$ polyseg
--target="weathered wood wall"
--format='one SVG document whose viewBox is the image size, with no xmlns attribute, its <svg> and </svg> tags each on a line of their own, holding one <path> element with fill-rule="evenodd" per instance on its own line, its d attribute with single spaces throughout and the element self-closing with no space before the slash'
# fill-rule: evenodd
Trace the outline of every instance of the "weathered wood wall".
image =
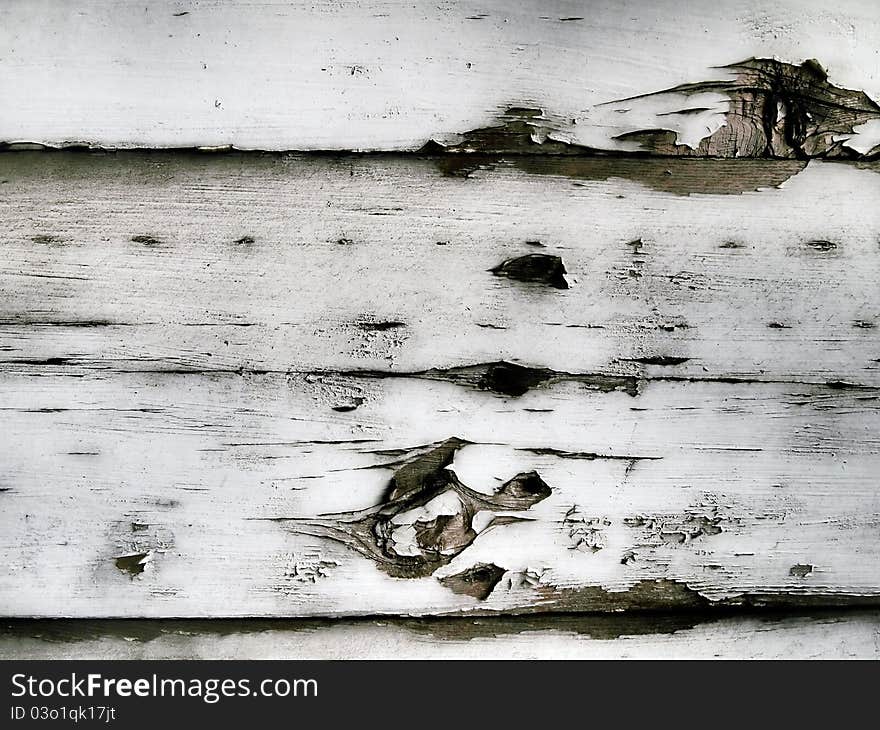
<svg viewBox="0 0 880 730">
<path fill-rule="evenodd" d="M 3 9 L 0 138 L 12 143 L 0 157 L 0 403 L 4 424 L 0 439 L 0 614 L 22 617 L 324 617 L 784 607 L 875 606 L 880 600 L 880 298 L 880 202 L 878 20 L 869 3 L 777 5 L 771 13 L 731 0 L 685 14 L 664 3 L 423 5 L 155 4 L 143 9 L 45 3 L 36 24 L 31 5 L 10 2 Z M 21 141 L 113 147 L 235 146 L 336 152 L 22 151 Z M 842 655 L 857 642 L 876 651 L 876 623 L 869 612 L 840 617 Z M 796 643 L 825 630 L 780 622 Z M 665 640 L 641 644 L 636 654 L 678 650 Z M 716 69 L 754 56 L 779 58 Z"/>
<path fill-rule="evenodd" d="M 689 180 L 723 185 L 731 162 L 661 162 L 683 188 L 673 191 L 597 173 L 588 159 L 574 176 L 568 163 L 547 161 L 541 175 L 504 164 L 465 178 L 444 176 L 433 159 L 44 153 L 0 156 L 6 258 L 2 270 L 2 400 L 6 424 L 3 591 L 8 612 L 29 615 L 232 615 L 308 615 L 545 607 L 581 609 L 711 602 L 871 601 L 880 590 L 878 468 L 878 250 L 880 178 L 871 167 L 815 162 L 776 189 L 753 193 L 684 195 Z M 533 503 L 479 506 L 480 520 L 494 511 L 531 519 L 489 529 L 452 560 L 409 568 L 404 534 L 398 562 L 345 545 L 345 536 L 288 520 L 365 509 L 388 498 L 387 485 L 404 461 L 454 438 L 432 469 L 449 464 L 464 485 L 485 493 L 519 474 L 536 471 L 551 491 Z M 536 252 L 561 257 L 566 288 L 500 275 L 499 263 Z M 439 580 L 479 565 L 497 566 L 475 588 L 454 590 Z M 410 518 L 427 522 L 450 511 L 443 499 Z M 761 162 L 773 177 L 791 163 Z M 473 540 L 464 525 L 452 552 Z"/>
</svg>

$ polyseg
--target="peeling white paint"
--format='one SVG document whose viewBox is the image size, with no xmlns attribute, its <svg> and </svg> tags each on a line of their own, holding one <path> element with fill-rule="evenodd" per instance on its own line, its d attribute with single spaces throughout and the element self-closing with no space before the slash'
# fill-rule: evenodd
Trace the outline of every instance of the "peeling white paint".
<svg viewBox="0 0 880 730">
<path fill-rule="evenodd" d="M 841 137 L 839 141 L 844 141 L 846 146 L 862 154 L 867 154 L 879 146 L 880 146 L 880 119 L 875 119 L 864 123 L 853 128 L 853 135 Z"/>
<path fill-rule="evenodd" d="M 589 5 L 567 0 L 517 2 L 486 0 L 464 3 L 386 2 L 378 14 L 372 3 L 342 2 L 247 2 L 203 3 L 177 18 L 178 3 L 168 0 L 126 7 L 108 0 L 71 3 L 55 0 L 39 3 L 39 23 L 31 0 L 9 0 L 0 9 L 0 139 L 112 146 L 225 146 L 271 149 L 416 149 L 429 139 L 485 126 L 510 105 L 536 105 L 564 119 L 576 119 L 600 103 L 717 76 L 716 67 L 751 57 L 774 57 L 794 63 L 815 57 L 828 68 L 832 82 L 880 98 L 880 71 L 875 50 L 880 44 L 880 25 L 873 0 L 841 0 L 830 7 L 822 0 L 779 0 L 770 11 L 758 9 L 751 0 L 727 0 L 691 5 L 684 14 L 678 1 L 604 0 Z M 680 135 L 685 144 L 694 140 L 698 131 Z M 586 17 L 582 22 L 559 22 L 573 15 Z"/>
</svg>

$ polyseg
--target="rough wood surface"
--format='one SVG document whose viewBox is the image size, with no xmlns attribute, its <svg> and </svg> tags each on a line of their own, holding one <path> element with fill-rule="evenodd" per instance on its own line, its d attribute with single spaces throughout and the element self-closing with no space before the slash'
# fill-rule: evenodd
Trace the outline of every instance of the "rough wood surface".
<svg viewBox="0 0 880 730">
<path fill-rule="evenodd" d="M 65 373 L 109 369 L 128 371 L 385 371 L 405 374 L 507 360 L 567 373 L 647 377 L 880 385 L 877 290 L 880 180 L 873 165 L 760 161 L 632 160 L 518 158 L 475 167 L 465 176 L 441 170 L 448 158 L 142 154 L 15 153 L 0 156 L 0 215 L 4 228 L 0 330 L 7 340 L 0 361 L 5 370 L 63 367 Z M 559 257 L 567 290 L 491 270 L 534 254 Z"/>
<path fill-rule="evenodd" d="M 616 136 L 682 124 L 685 140 L 715 131 L 727 102 L 716 84 L 645 101 L 633 107 L 601 106 L 613 101 L 689 84 L 727 79 L 720 67 L 754 58 L 774 58 L 795 66 L 814 58 L 827 67 L 832 84 L 880 99 L 880 25 L 873 0 L 778 0 L 772 3 L 735 0 L 682 4 L 678 1 L 602 0 L 598 2 L 563 0 L 469 0 L 465 2 L 252 1 L 194 2 L 175 0 L 120 4 L 112 0 L 48 1 L 6 0 L 0 8 L 0 140 L 125 147 L 229 145 L 253 149 L 417 149 L 429 139 L 452 142 L 462 132 L 492 125 L 508 107 L 542 108 L 574 142 L 606 148 Z M 740 152 L 755 139 L 751 124 L 733 126 Z M 821 146 L 840 143 L 843 130 L 835 129 L 837 140 L 808 135 Z M 862 130 L 874 143 L 880 143 L 877 125 Z M 775 114 L 779 94 L 767 108 Z"/>
<path fill-rule="evenodd" d="M 630 658 L 821 659 L 874 658 L 880 654 L 880 621 L 876 612 L 849 611 L 787 616 L 776 614 L 715 617 L 687 614 L 596 616 L 582 615 L 476 619 L 398 619 L 346 621 L 294 620 L 200 621 L 156 620 L 114 621 L 23 621 L 0 623 L 0 656 L 7 659 L 503 659 L 611 659 Z"/>
<path fill-rule="evenodd" d="M 0 266 L 0 404 L 3 411 L 0 535 L 0 614 L 24 616 L 284 616 L 433 613 L 866 603 L 880 599 L 878 306 L 880 178 L 870 163 L 494 158 L 450 167 L 449 157 L 8 153 L 0 156 L 4 258 Z"/>
</svg>

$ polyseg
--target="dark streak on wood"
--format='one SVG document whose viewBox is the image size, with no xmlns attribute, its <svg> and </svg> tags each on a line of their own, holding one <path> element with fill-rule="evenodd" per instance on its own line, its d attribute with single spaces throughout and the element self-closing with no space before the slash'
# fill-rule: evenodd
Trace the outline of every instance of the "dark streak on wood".
<svg viewBox="0 0 880 730">
<path fill-rule="evenodd" d="M 514 397 L 521 396 L 533 388 L 563 381 L 572 381 L 581 383 L 592 389 L 602 392 L 623 391 L 634 397 L 638 394 L 638 383 L 635 377 L 597 374 L 579 374 L 553 370 L 546 368 L 531 367 L 503 361 L 441 370 L 431 370 L 415 375 L 431 379 L 444 380 Z"/>
<path fill-rule="evenodd" d="M 516 450 L 525 451 L 538 455 L 552 456 L 564 459 L 587 460 L 620 460 L 629 462 L 633 461 L 648 460 L 658 460 L 662 458 L 658 456 L 641 456 L 623 455 L 603 454 L 595 452 L 573 451 L 562 450 L 550 447 L 520 447 Z"/>
<path fill-rule="evenodd" d="M 47 234 L 39 234 L 31 237 L 31 241 L 36 244 L 55 246 L 63 245 L 67 242 L 59 237 Z"/>
<path fill-rule="evenodd" d="M 74 361 L 72 358 L 60 357 L 52 357 L 39 360 L 27 359 L 14 359 L 9 361 L 10 363 L 15 364 L 39 366 L 57 366 L 66 365 Z"/>
<path fill-rule="evenodd" d="M 122 326 L 139 326 L 132 323 L 116 322 L 108 320 L 52 320 L 34 319 L 27 317 L 16 317 L 16 318 L 0 320 L 0 326 L 9 327 L 11 326 L 27 328 L 34 327 L 60 327 L 83 328 L 101 327 Z"/>
<path fill-rule="evenodd" d="M 821 252 L 829 252 L 838 248 L 837 244 L 831 241 L 825 240 L 811 240 L 806 242 L 806 245 L 812 249 Z"/>
<path fill-rule="evenodd" d="M 658 191 L 685 196 L 696 194 L 731 195 L 777 187 L 803 170 L 807 162 L 795 160 L 712 159 L 712 175 L 701 174 L 698 167 L 704 160 L 689 158 L 640 158 L 636 155 L 622 156 L 544 156 L 535 154 L 497 158 L 493 164 L 483 167 L 510 166 L 532 175 L 542 175 L 567 178 L 573 181 L 598 182 L 616 178 L 632 181 Z"/>
<path fill-rule="evenodd" d="M 396 321 L 368 321 L 364 320 L 357 323 L 356 325 L 358 328 L 368 332 L 381 332 L 401 328 L 406 326 L 404 322 Z"/>
<path fill-rule="evenodd" d="M 397 160 L 423 158 L 446 176 L 468 178 L 477 170 L 504 167 L 517 169 L 528 174 L 567 178 L 577 186 L 584 182 L 600 182 L 615 178 L 629 180 L 659 191 L 680 195 L 703 194 L 736 194 L 778 186 L 804 169 L 805 160 L 711 159 L 712 174 L 706 174 L 707 160 L 683 157 L 653 157 L 630 153 L 595 152 L 580 150 L 578 154 L 546 154 L 547 150 L 538 144 L 526 152 L 459 154 L 437 145 L 435 149 L 414 154 L 404 152 L 374 153 L 340 152 L 263 152 L 234 150 L 208 155 L 187 148 L 160 150 L 137 149 L 112 152 L 113 164 L 129 165 L 173 160 L 175 164 L 198 167 L 219 165 L 237 168 L 246 160 L 284 160 L 294 154 L 346 164 L 366 159 Z M 50 149 L 43 151 L 8 151 L 4 153 L 24 168 L 47 164 L 68 174 L 89 174 L 96 159 L 105 160 L 106 153 L 96 150 Z M 343 236 L 332 241 L 341 245 L 352 245 L 355 241 Z M 876 171 L 876 162 L 858 163 L 860 168 Z"/>
<path fill-rule="evenodd" d="M 0 638 L 16 641 L 28 636 L 49 644 L 74 644 L 98 640 L 145 644 L 168 637 L 178 641 L 200 636 L 212 637 L 243 636 L 275 631 L 287 633 L 311 632 L 335 628 L 363 626 L 392 626 L 445 641 L 464 641 L 552 630 L 609 641 L 625 636 L 666 635 L 740 617 L 754 619 L 772 624 L 787 618 L 807 619 L 824 624 L 849 617 L 875 618 L 877 612 L 863 609 L 817 608 L 808 611 L 804 609 L 759 611 L 745 606 L 735 610 L 706 610 L 647 611 L 620 613 L 546 613 L 473 617 L 357 617 L 341 619 L 325 618 L 165 619 L 5 619 L 0 622 Z"/>
<path fill-rule="evenodd" d="M 131 237 L 132 242 L 141 244 L 147 246 L 158 246 L 162 245 L 162 241 L 154 236 L 143 234 L 137 235 Z"/>
<path fill-rule="evenodd" d="M 653 365 L 665 367 L 678 365 L 689 361 L 691 358 L 686 357 L 668 356 L 663 355 L 659 356 L 650 356 L 631 358 L 623 358 L 621 359 L 645 365 Z"/>
<path fill-rule="evenodd" d="M 588 389 L 600 392 L 622 391 L 634 397 L 638 395 L 638 378 L 631 376 L 613 375 L 598 373 L 573 373 L 537 367 L 532 367 L 504 361 L 456 367 L 405 372 L 364 369 L 358 370 L 332 371 L 328 370 L 315 371 L 305 374 L 313 377 L 332 376 L 372 379 L 397 378 L 410 378 L 445 381 L 506 396 L 519 397 L 534 388 L 565 381 L 582 383 Z M 230 373 L 268 373 L 291 374 L 287 371 L 255 371 L 251 370 L 233 371 L 208 371 L 190 370 L 181 373 L 221 372 Z"/>
</svg>

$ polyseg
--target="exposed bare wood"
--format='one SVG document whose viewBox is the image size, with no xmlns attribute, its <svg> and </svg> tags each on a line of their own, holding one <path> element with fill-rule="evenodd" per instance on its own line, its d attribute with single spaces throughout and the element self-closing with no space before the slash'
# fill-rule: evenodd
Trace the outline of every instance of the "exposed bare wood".
<svg viewBox="0 0 880 730">
<path fill-rule="evenodd" d="M 430 141 L 422 151 L 474 154 L 540 154 L 570 155 L 613 150 L 652 155 L 721 158 L 875 158 L 880 152 L 880 106 L 864 92 L 842 89 L 829 82 L 825 71 L 815 59 L 796 65 L 772 59 L 749 59 L 716 70 L 721 79 L 681 85 L 667 90 L 607 103 L 613 105 L 605 112 L 624 116 L 631 128 L 601 143 L 596 132 L 595 150 L 578 142 L 570 124 L 546 115 L 542 109 L 509 108 L 502 118 L 504 123 L 464 133 L 461 140 L 447 146 Z M 701 98 L 711 106 L 695 107 Z M 663 98 L 673 108 L 664 112 Z"/>
<path fill-rule="evenodd" d="M 876 612 L 850 611 L 788 616 L 775 614 L 716 617 L 690 613 L 652 614 L 526 616 L 482 619 L 395 619 L 348 621 L 308 620 L 185 621 L 177 620 L 5 622 L 0 628 L 0 655 L 9 658 L 48 659 L 348 659 L 539 658 L 562 659 L 624 658 L 744 658 L 785 659 L 874 658 L 880 650 L 880 628 Z"/>
</svg>

